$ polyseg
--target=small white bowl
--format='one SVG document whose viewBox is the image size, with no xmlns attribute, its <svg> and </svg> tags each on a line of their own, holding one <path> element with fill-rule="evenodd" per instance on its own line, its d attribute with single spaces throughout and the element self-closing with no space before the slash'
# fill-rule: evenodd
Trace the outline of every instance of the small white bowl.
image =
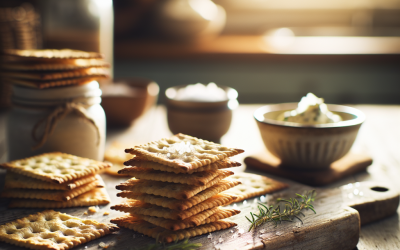
<svg viewBox="0 0 400 250">
<path fill-rule="evenodd" d="M 281 160 L 283 166 L 295 169 L 320 170 L 328 168 L 335 161 L 347 154 L 352 146 L 355 140 L 361 125 L 365 119 L 365 115 L 359 110 L 348 106 L 327 104 L 329 110 L 341 116 L 343 121 L 332 123 L 309 125 L 303 125 L 298 123 L 279 121 L 276 118 L 283 112 L 296 109 L 298 104 L 296 103 L 283 103 L 279 104 L 268 105 L 261 107 L 255 111 L 254 116 L 256 120 L 264 143 L 266 147 L 270 152 Z"/>
</svg>

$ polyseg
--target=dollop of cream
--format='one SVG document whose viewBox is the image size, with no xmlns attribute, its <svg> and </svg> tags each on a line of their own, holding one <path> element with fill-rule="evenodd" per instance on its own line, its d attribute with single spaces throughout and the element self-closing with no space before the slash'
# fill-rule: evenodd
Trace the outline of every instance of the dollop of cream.
<svg viewBox="0 0 400 250">
<path fill-rule="evenodd" d="M 320 124 L 333 123 L 338 122 L 343 120 L 339 115 L 335 114 L 328 110 L 327 106 L 324 102 L 324 98 L 319 98 L 312 93 L 308 93 L 307 95 L 302 98 L 298 105 L 297 109 L 285 112 L 278 116 L 277 120 L 282 121 L 299 123 L 304 124 Z"/>
</svg>

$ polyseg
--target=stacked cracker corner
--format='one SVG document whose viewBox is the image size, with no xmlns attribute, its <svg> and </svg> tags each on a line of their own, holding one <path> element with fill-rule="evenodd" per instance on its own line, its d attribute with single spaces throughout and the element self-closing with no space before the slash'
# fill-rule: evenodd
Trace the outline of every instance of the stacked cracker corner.
<svg viewBox="0 0 400 250">
<path fill-rule="evenodd" d="M 1 52 L 0 77 L 2 84 L 10 84 L 21 85 L 30 88 L 36 88 L 41 89 L 73 85 L 79 85 L 86 84 L 92 81 L 97 80 L 105 79 L 109 77 L 109 64 L 103 60 L 103 55 L 99 53 L 67 49 L 58 50 L 54 49 L 34 50 L 28 50 L 6 49 Z"/>
<path fill-rule="evenodd" d="M 0 194 L 0 198 L 7 198 L 11 199 L 8 205 L 9 208 L 60 208 L 103 205 L 108 204 L 110 200 L 103 181 L 99 174 L 103 170 L 110 167 L 110 164 L 76 156 L 58 152 L 53 152 L 0 164 L 0 167 L 7 169 L 4 187 Z"/>
<path fill-rule="evenodd" d="M 121 227 L 128 228 L 166 243 L 184 239 L 236 226 L 236 224 L 224 219 L 240 213 L 239 210 L 224 208 L 222 207 L 236 201 L 236 196 L 222 192 L 240 184 L 239 180 L 229 180 L 225 178 L 235 173 L 226 168 L 240 166 L 238 162 L 233 161 L 228 157 L 244 152 L 240 149 L 228 148 L 221 145 L 179 133 L 168 139 L 164 139 L 128 149 L 124 151 L 133 154 L 133 158 L 124 164 L 129 166 L 119 171 L 119 173 L 135 177 L 117 185 L 117 189 L 122 190 L 116 195 L 129 199 L 125 202 L 110 208 L 130 214 L 110 221 Z"/>
</svg>

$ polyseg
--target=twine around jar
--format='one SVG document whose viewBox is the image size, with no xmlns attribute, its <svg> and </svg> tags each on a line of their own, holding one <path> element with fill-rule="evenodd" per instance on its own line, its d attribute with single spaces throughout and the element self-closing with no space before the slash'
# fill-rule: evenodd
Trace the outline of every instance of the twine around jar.
<svg viewBox="0 0 400 250">
<path fill-rule="evenodd" d="M 74 112 L 79 116 L 84 119 L 91 123 L 95 128 L 97 132 L 97 145 L 99 145 L 101 136 L 99 128 L 95 121 L 88 115 L 85 108 L 94 105 L 100 103 L 101 97 L 84 97 L 70 100 L 61 104 L 55 105 L 51 102 L 41 101 L 33 101 L 17 99 L 13 98 L 13 105 L 17 107 L 29 109 L 38 110 L 49 109 L 48 105 L 53 107 L 51 112 L 44 118 L 35 124 L 32 130 L 32 136 L 34 140 L 39 142 L 34 146 L 33 145 L 32 150 L 36 150 L 43 146 L 47 140 L 47 139 L 53 132 L 58 122 L 66 117 L 69 113 Z M 45 124 L 44 133 L 40 136 L 37 135 L 38 130 L 42 124 Z"/>
</svg>

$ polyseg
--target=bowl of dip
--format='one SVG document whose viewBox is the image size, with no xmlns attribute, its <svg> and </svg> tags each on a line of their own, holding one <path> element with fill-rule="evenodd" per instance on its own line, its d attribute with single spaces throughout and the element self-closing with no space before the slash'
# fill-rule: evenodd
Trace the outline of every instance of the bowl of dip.
<svg viewBox="0 0 400 250">
<path fill-rule="evenodd" d="M 170 131 L 175 134 L 182 133 L 203 139 L 219 143 L 221 138 L 229 129 L 232 119 L 232 110 L 238 106 L 237 98 L 238 94 L 236 90 L 229 87 L 218 85 L 214 83 L 204 84 L 198 83 L 196 84 L 182 85 L 169 88 L 166 91 L 167 120 Z"/>
<path fill-rule="evenodd" d="M 341 158 L 349 152 L 356 138 L 360 127 L 365 119 L 364 113 L 357 109 L 350 107 L 341 105 L 325 104 L 322 98 L 318 98 L 310 93 L 298 103 L 287 103 L 267 105 L 259 108 L 254 112 L 254 116 L 260 131 L 264 144 L 269 151 L 281 160 L 282 166 L 295 169 L 316 170 L 322 170 L 330 167 L 331 163 Z"/>
</svg>

